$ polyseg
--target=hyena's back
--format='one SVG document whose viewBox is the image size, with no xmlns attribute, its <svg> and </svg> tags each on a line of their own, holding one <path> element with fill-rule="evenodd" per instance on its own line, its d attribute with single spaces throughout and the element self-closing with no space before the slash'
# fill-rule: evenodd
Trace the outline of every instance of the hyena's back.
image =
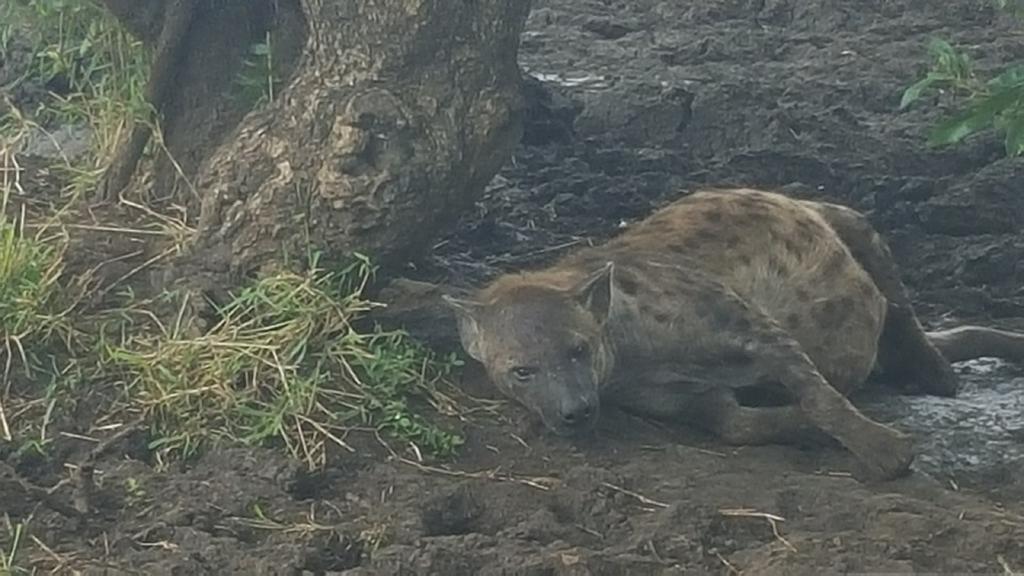
<svg viewBox="0 0 1024 576">
<path fill-rule="evenodd" d="M 765 312 L 793 336 L 831 384 L 845 393 L 862 382 L 874 366 L 878 343 L 885 318 L 886 300 L 832 228 L 815 210 L 815 203 L 790 199 L 778 194 L 745 189 L 701 191 L 666 206 L 606 244 L 567 257 L 566 264 L 583 259 L 589 261 L 612 260 L 626 268 L 641 255 L 657 254 L 662 262 L 696 268 Z M 639 281 L 656 282 L 665 275 L 651 275 Z M 652 293 L 670 296 L 680 292 L 667 289 Z"/>
</svg>

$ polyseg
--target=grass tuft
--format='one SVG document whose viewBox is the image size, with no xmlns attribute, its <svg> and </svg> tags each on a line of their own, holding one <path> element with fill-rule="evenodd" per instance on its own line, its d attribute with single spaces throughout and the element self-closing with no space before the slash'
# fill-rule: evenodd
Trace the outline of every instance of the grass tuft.
<svg viewBox="0 0 1024 576">
<path fill-rule="evenodd" d="M 9 351 L 11 347 L 24 353 L 25 344 L 47 341 L 61 325 L 59 316 L 52 311 L 62 264 L 61 252 L 58 246 L 25 236 L 18 224 L 0 215 L 0 329 L 5 347 Z"/>
<path fill-rule="evenodd" d="M 8 215 L 8 204 L 13 185 L 5 179 L 3 188 L 0 192 L 0 357 L 2 361 L 2 392 L 6 393 L 12 371 L 17 366 L 28 375 L 40 361 L 40 352 L 56 339 L 68 340 L 70 328 L 65 311 L 60 309 L 62 291 L 58 283 L 63 270 L 63 253 L 67 243 L 62 236 L 46 237 L 42 232 L 34 236 L 27 236 L 23 227 L 25 216 L 23 211 L 16 219 Z M 5 176 L 17 170 L 9 162 L 11 158 L 4 147 L 2 170 Z"/>
<path fill-rule="evenodd" d="M 372 270 L 365 258 L 334 274 L 314 269 L 304 274 L 284 272 L 262 279 L 243 290 L 219 312 L 220 321 L 200 338 L 183 338 L 180 326 L 161 326 L 152 334 L 134 333 L 120 344 L 106 346 L 104 364 L 119 373 L 127 403 L 142 410 L 152 425 L 152 448 L 162 457 L 190 457 L 209 443 L 228 440 L 251 444 L 278 443 L 313 468 L 323 465 L 328 443 L 351 450 L 344 437 L 354 429 L 378 430 L 415 445 L 418 450 L 441 456 L 452 455 L 462 439 L 427 422 L 418 411 L 426 407 L 451 414 L 453 403 L 437 386 L 457 363 L 453 358 L 438 358 L 400 333 L 356 328 L 363 314 L 376 305 L 361 296 Z"/>
</svg>

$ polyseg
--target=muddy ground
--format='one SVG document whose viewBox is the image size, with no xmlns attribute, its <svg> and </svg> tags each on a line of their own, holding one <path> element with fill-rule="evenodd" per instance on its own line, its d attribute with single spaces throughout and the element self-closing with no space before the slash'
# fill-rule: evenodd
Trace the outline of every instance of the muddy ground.
<svg viewBox="0 0 1024 576">
<path fill-rule="evenodd" d="M 865 486 L 849 476 L 853 458 L 833 446 L 728 448 L 700 434 L 607 413 L 594 440 L 574 444 L 545 435 L 509 406 L 509 423 L 466 421 L 467 445 L 457 461 L 424 467 L 386 459 L 369 444 L 357 455 L 339 454 L 324 475 L 313 477 L 272 449 L 223 449 L 192 465 L 157 474 L 130 437 L 97 464 L 99 511 L 81 526 L 9 491 L 0 491 L 0 506 L 13 520 L 35 513 L 24 553 L 38 567 L 58 573 L 184 575 L 254 574 L 583 575 L 910 573 L 1008 574 L 1024 568 L 1024 379 L 1019 368 L 979 362 L 960 367 L 969 385 L 956 400 L 894 398 L 877 392 L 859 399 L 866 411 L 920 437 L 923 449 L 913 476 L 895 482 Z M 796 196 L 830 198 L 866 211 L 889 239 L 925 320 L 934 326 L 965 319 L 1024 327 L 1024 159 L 1004 159 L 999 139 L 983 135 L 951 150 L 928 150 L 923 136 L 942 111 L 930 101 L 897 113 L 901 90 L 925 71 L 925 40 L 934 34 L 968 46 L 982 70 L 1024 57 L 1024 26 L 996 14 L 985 1 L 922 2 L 911 0 L 836 1 L 710 0 L 699 2 L 537 0 L 523 41 L 521 62 L 531 75 L 528 125 L 523 144 L 478 206 L 414 273 L 469 286 L 502 271 L 546 261 L 579 243 L 601 240 L 658 205 L 704 184 L 741 184 L 778 188 Z M 34 483 L 49 486 L 64 474 L 60 457 L 76 449 L 67 438 L 50 461 L 5 458 Z M 468 368 L 464 385 L 479 395 L 490 394 L 476 367 Z M 255 520 L 257 506 L 272 522 Z"/>
</svg>

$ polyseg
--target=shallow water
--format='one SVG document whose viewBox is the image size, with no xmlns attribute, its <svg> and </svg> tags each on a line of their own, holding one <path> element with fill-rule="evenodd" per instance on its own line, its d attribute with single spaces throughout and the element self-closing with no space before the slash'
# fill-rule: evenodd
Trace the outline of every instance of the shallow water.
<svg viewBox="0 0 1024 576">
<path fill-rule="evenodd" d="M 962 379 L 962 388 L 957 397 L 907 396 L 873 392 L 858 399 L 857 403 L 866 414 L 912 434 L 917 438 L 919 454 L 914 467 L 920 472 L 958 483 L 987 484 L 1012 481 L 1024 473 L 1024 370 L 995 359 L 985 358 L 956 364 Z"/>
</svg>

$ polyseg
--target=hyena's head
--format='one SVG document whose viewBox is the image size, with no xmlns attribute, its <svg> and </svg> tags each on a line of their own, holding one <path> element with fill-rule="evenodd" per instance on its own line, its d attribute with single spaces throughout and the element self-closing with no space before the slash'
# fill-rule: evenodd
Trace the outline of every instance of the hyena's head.
<svg viewBox="0 0 1024 576">
<path fill-rule="evenodd" d="M 563 436 L 591 429 L 598 415 L 600 390 L 608 379 L 613 358 L 605 333 L 612 302 L 612 267 L 610 263 L 567 288 L 554 288 L 549 284 L 532 281 L 527 277 L 507 277 L 498 281 L 477 301 L 445 299 L 455 309 L 461 342 L 466 352 L 485 367 L 493 383 L 506 395 L 519 402 L 540 417 L 547 428 Z"/>
</svg>

